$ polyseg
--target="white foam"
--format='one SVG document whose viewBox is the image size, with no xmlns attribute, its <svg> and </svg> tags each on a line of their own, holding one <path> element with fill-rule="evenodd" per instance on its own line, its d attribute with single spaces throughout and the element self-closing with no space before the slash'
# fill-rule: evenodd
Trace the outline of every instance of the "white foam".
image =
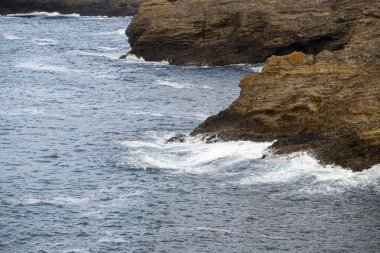
<svg viewBox="0 0 380 253">
<path fill-rule="evenodd" d="M 117 33 L 120 35 L 126 36 L 126 29 L 125 28 L 117 30 Z"/>
<path fill-rule="evenodd" d="M 120 49 L 112 47 L 107 47 L 103 46 L 101 47 L 97 47 L 100 49 L 107 51 L 117 51 Z"/>
<path fill-rule="evenodd" d="M 80 17 L 85 17 L 89 19 L 104 19 L 111 18 L 105 15 L 101 16 L 103 15 L 99 15 L 97 16 L 82 16 Z"/>
<path fill-rule="evenodd" d="M 233 231 L 225 229 L 214 228 L 208 227 L 195 227 L 192 229 L 196 230 L 205 231 L 209 231 L 223 233 L 234 233 Z"/>
<path fill-rule="evenodd" d="M 56 66 L 51 64 L 29 61 L 31 62 L 25 62 L 16 64 L 15 67 L 18 68 L 23 68 L 38 71 L 56 72 L 59 73 L 82 73 L 83 71 L 75 69 L 72 69 L 60 66 Z"/>
<path fill-rule="evenodd" d="M 5 16 L 12 17 L 80 17 L 80 15 L 75 13 L 71 14 L 61 14 L 58 12 L 32 12 L 28 13 L 23 13 L 9 14 Z"/>
<path fill-rule="evenodd" d="M 45 115 L 49 114 L 43 109 L 33 108 L 24 108 L 26 109 L 22 109 L 21 112 L 31 115 Z"/>
<path fill-rule="evenodd" d="M 4 39 L 9 40 L 18 40 L 22 39 L 22 38 L 12 34 L 8 33 L 4 33 L 3 35 Z"/>
<path fill-rule="evenodd" d="M 143 63 L 149 65 L 169 65 L 169 62 L 167 61 L 160 61 L 156 62 L 152 61 L 147 61 L 142 57 L 137 57 L 136 55 L 132 54 L 128 54 L 125 59 L 123 59 L 124 61 L 131 62 L 136 62 Z"/>
<path fill-rule="evenodd" d="M 140 111 L 136 111 L 132 112 L 128 112 L 129 115 L 147 115 L 153 117 L 161 117 L 165 116 L 164 114 L 156 112 Z"/>
<path fill-rule="evenodd" d="M 208 144 L 199 137 L 187 137 L 184 143 L 177 142 L 165 143 L 173 134 L 161 135 L 150 131 L 144 141 L 138 140 L 129 140 L 119 142 L 127 148 L 128 155 L 119 161 L 119 165 L 140 168 L 151 168 L 166 169 L 183 173 L 221 173 L 226 174 L 233 173 L 240 173 L 238 168 L 244 168 L 240 175 L 234 175 L 232 183 L 243 185 L 286 184 L 292 184 L 295 188 L 296 193 L 305 192 L 311 194 L 327 194 L 341 192 L 354 188 L 361 188 L 380 192 L 380 164 L 362 172 L 356 172 L 334 165 L 322 165 L 312 156 L 304 151 L 287 155 L 274 155 L 267 149 L 273 142 L 260 143 L 245 141 L 220 142 Z M 266 159 L 260 159 L 264 155 L 268 155 Z"/>
<path fill-rule="evenodd" d="M 145 59 L 142 57 L 137 57 L 136 55 L 132 54 L 127 54 L 126 58 L 123 60 L 130 61 L 145 62 Z"/>
<path fill-rule="evenodd" d="M 169 136 L 165 138 L 157 138 L 150 141 L 122 141 L 120 144 L 127 147 L 131 155 L 125 158 L 128 160 L 121 163 L 126 163 L 146 168 L 157 168 L 174 170 L 179 172 L 200 173 L 210 172 L 221 169 L 228 169 L 244 162 L 259 158 L 265 153 L 265 151 L 272 143 L 268 142 L 260 143 L 242 141 L 213 143 L 207 144 L 199 137 L 187 138 L 186 142 L 182 143 L 173 142 L 171 143 L 165 143 Z"/>
<path fill-rule="evenodd" d="M 86 56 L 103 57 L 108 58 L 114 60 L 118 59 L 120 54 L 116 53 L 110 53 L 92 52 L 77 50 L 75 50 L 71 52 L 75 53 L 74 54 L 82 56 Z"/>
<path fill-rule="evenodd" d="M 200 120 L 204 120 L 208 118 L 209 116 L 209 115 L 202 113 L 198 112 L 200 113 L 195 113 L 193 116 L 198 119 Z"/>
<path fill-rule="evenodd" d="M 188 85 L 176 82 L 169 81 L 165 80 L 157 80 L 156 83 L 160 85 L 167 86 L 178 89 L 183 89 L 188 87 Z"/>
<path fill-rule="evenodd" d="M 92 252 L 88 249 L 76 248 L 72 249 L 67 249 L 62 252 L 66 253 L 88 253 Z"/>
<path fill-rule="evenodd" d="M 261 73 L 264 66 L 262 65 L 260 66 L 254 66 L 250 68 L 252 69 L 254 73 Z"/>
<path fill-rule="evenodd" d="M 90 199 L 86 197 L 82 198 L 78 198 L 70 196 L 58 196 L 49 199 L 33 198 L 33 197 L 20 200 L 16 200 L 12 201 L 18 203 L 16 204 L 29 205 L 47 204 L 54 205 L 79 205 L 87 203 L 91 200 Z"/>
<path fill-rule="evenodd" d="M 323 166 L 313 157 L 309 154 L 304 152 L 300 152 L 285 156 L 275 156 L 266 160 L 262 167 L 266 169 L 254 170 L 251 175 L 241 180 L 241 184 L 286 183 L 295 183 L 304 180 L 305 182 L 299 190 L 300 191 L 311 193 L 322 193 L 343 191 L 352 187 L 361 187 L 366 188 L 370 187 L 377 191 L 380 191 L 380 165 L 374 166 L 370 169 L 362 172 L 356 172 L 334 165 L 329 165 Z"/>
<path fill-rule="evenodd" d="M 94 35 L 122 35 L 124 37 L 126 36 L 125 32 L 125 28 L 121 29 L 115 30 L 114 31 L 110 31 L 100 32 L 94 33 Z"/>
</svg>

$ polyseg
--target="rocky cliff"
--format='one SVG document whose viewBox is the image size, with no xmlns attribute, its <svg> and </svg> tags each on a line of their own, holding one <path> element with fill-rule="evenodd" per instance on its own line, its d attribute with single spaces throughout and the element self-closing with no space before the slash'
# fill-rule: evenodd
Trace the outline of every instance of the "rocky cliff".
<svg viewBox="0 0 380 253">
<path fill-rule="evenodd" d="M 380 65 L 363 65 L 355 61 L 347 60 L 345 55 L 335 54 L 328 51 L 324 51 L 315 56 L 296 52 L 286 56 L 274 56 L 268 59 L 262 73 L 248 76 L 240 81 L 241 95 L 229 108 L 209 118 L 192 133 L 193 135 L 201 133 L 216 133 L 221 139 L 228 140 L 244 139 L 249 140 L 278 140 L 272 147 L 279 153 L 286 153 L 305 150 L 312 151 L 323 163 L 332 163 L 359 171 L 380 163 Z"/>
<path fill-rule="evenodd" d="M 197 64 L 220 65 L 239 63 L 264 62 L 268 56 L 289 53 L 296 50 L 314 54 L 324 50 L 335 50 L 342 49 L 350 39 L 352 24 L 363 11 L 376 15 L 379 1 L 375 0 L 317 0 L 232 0 L 179 0 L 175 1 L 161 0 L 153 0 L 144 4 L 140 10 L 138 15 L 134 17 L 127 31 L 130 43 L 133 48 L 132 53 L 148 60 L 168 60 L 173 64 Z"/>
<path fill-rule="evenodd" d="M 41 11 L 67 13 L 77 13 L 83 15 L 93 16 L 97 15 L 116 16 L 123 16 L 134 15 L 138 10 L 140 4 L 147 0 L 110 0 L 106 1 L 102 0 L 1 0 L 0 7 L 0 14 L 23 13 Z"/>
<path fill-rule="evenodd" d="M 380 2 L 376 0 L 303 0 L 179 0 L 175 1 L 153 0 L 142 5 L 127 31 L 132 47 L 132 53 L 150 60 L 168 60 L 173 64 L 207 64 L 218 65 L 236 63 L 252 63 L 267 60 L 262 73 L 251 75 L 242 79 L 240 84 L 241 92 L 240 96 L 229 108 L 210 118 L 193 131 L 193 135 L 201 133 L 214 133 L 224 140 L 246 139 L 251 140 L 278 140 L 273 146 L 276 152 L 283 153 L 304 150 L 312 151 L 323 163 L 333 163 L 359 171 L 380 163 L 380 18 Z"/>
</svg>

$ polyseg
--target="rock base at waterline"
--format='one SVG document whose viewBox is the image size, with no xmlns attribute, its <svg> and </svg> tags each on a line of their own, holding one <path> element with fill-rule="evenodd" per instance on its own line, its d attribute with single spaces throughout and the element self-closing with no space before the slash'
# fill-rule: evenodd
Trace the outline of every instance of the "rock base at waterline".
<svg viewBox="0 0 380 253">
<path fill-rule="evenodd" d="M 336 54 L 326 51 L 314 56 L 296 52 L 286 56 L 275 56 L 268 59 L 262 73 L 248 76 L 242 79 L 240 83 L 241 91 L 240 97 L 227 109 L 209 118 L 191 134 L 210 133 L 217 133 L 224 140 L 235 140 L 240 139 L 261 141 L 278 140 L 272 147 L 279 153 L 287 153 L 303 150 L 311 150 L 323 163 L 332 163 L 359 171 L 380 163 L 380 104 L 379 65 L 367 65 L 354 61 L 345 61 L 346 54 Z"/>
</svg>

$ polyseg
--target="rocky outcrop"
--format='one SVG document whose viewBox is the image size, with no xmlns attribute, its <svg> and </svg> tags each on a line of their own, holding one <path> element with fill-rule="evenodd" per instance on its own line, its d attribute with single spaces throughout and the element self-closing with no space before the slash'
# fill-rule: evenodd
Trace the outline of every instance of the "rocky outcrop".
<svg viewBox="0 0 380 253">
<path fill-rule="evenodd" d="M 257 140 L 262 141 L 277 140 L 272 147 L 279 153 L 286 153 L 304 150 L 310 151 L 324 163 L 332 163 L 359 171 L 380 163 L 380 2 L 376 0 L 303 0 L 179 0 L 175 1 L 153 0 L 142 5 L 139 13 L 134 17 L 130 26 L 127 30 L 133 53 L 148 60 L 168 60 L 173 64 L 204 64 L 219 65 L 237 63 L 252 63 L 267 60 L 262 73 L 249 75 L 240 81 L 241 92 L 239 98 L 227 109 L 209 118 L 193 131 L 192 135 L 207 133 L 225 140 Z"/>
<path fill-rule="evenodd" d="M 345 54 L 335 54 L 328 51 L 324 51 L 315 56 L 296 52 L 286 56 L 274 56 L 268 59 L 262 73 L 248 76 L 242 79 L 240 84 L 241 90 L 240 97 L 227 109 L 209 118 L 192 133 L 193 135 L 201 133 L 214 133 L 224 140 L 234 140 L 239 139 L 264 141 L 269 140 L 278 140 L 272 147 L 279 153 L 286 153 L 305 150 L 312 151 L 323 163 L 333 163 L 359 171 L 380 163 L 380 64 L 368 65 L 347 59 Z"/>
<path fill-rule="evenodd" d="M 137 12 L 140 4 L 147 0 L 110 0 L 106 1 L 102 0 L 1 0 L 0 9 L 0 14 L 25 13 L 38 11 L 59 12 L 64 14 L 69 13 L 77 13 L 82 15 L 91 16 L 101 15 L 110 16 L 124 16 L 133 15 Z"/>
<path fill-rule="evenodd" d="M 193 64 L 222 65 L 238 63 L 264 62 L 270 55 L 280 55 L 296 51 L 300 51 L 315 54 L 324 50 L 335 50 L 342 49 L 350 39 L 352 24 L 361 13 L 364 5 L 372 10 L 367 10 L 376 15 L 378 11 L 377 6 L 379 2 L 375 0 L 362 1 L 346 0 L 244 0 L 179 0 L 175 1 L 159 0 L 152 0 L 142 5 L 138 14 L 133 19 L 127 31 L 130 43 L 133 47 L 132 53 L 147 60 L 167 60 L 173 64 Z"/>
</svg>

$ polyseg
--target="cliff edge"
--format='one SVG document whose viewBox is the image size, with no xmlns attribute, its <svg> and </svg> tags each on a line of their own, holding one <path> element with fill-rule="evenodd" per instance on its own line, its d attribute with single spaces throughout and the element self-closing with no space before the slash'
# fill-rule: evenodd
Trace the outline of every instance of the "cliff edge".
<svg viewBox="0 0 380 253">
<path fill-rule="evenodd" d="M 241 92 L 239 98 L 227 109 L 209 118 L 193 131 L 192 135 L 208 133 L 214 133 L 224 140 L 256 140 L 260 141 L 277 140 L 273 147 L 278 153 L 286 153 L 304 150 L 311 151 L 322 163 L 332 163 L 359 171 L 380 163 L 380 29 L 380 2 L 375 0 L 306 0 L 302 2 L 295 0 L 173 0 L 154 0 L 143 4 L 127 30 L 133 53 L 148 60 L 167 60 L 173 64 L 199 64 L 220 65 L 238 63 L 252 63 L 266 61 L 262 73 L 249 75 L 240 81 Z"/>
<path fill-rule="evenodd" d="M 297 51 L 314 54 L 327 50 L 335 51 L 343 48 L 350 39 L 352 26 L 363 11 L 367 11 L 369 15 L 377 15 L 379 2 L 375 0 L 362 1 L 348 0 L 307 0 L 301 1 L 293 0 L 164 0 L 152 0 L 142 5 L 138 14 L 133 19 L 126 32 L 132 47 L 132 53 L 147 60 L 157 61 L 166 60 L 173 64 L 220 65 L 243 63 L 264 62 L 270 55 L 281 55 Z"/>
</svg>

